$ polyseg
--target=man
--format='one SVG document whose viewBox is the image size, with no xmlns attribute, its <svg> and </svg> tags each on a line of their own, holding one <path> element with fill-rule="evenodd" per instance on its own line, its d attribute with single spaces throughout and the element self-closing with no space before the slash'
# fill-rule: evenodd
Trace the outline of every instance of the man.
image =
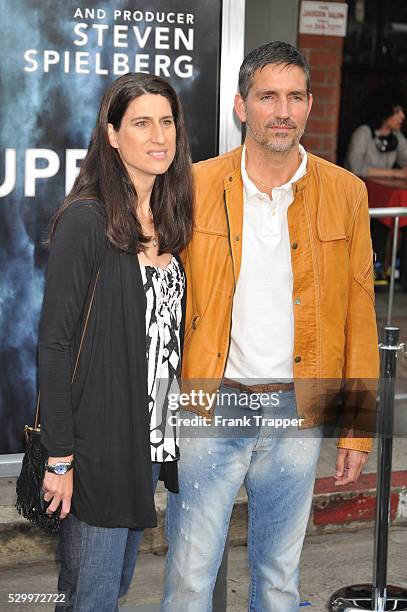
<svg viewBox="0 0 407 612">
<path fill-rule="evenodd" d="M 225 155 L 196 165 L 196 213 L 194 235 L 183 257 L 189 283 L 183 373 L 185 385 L 204 387 L 207 393 L 221 385 L 216 409 L 191 404 L 190 409 L 213 418 L 211 427 L 202 427 L 199 435 L 181 433 L 180 495 L 169 495 L 167 514 L 169 549 L 163 609 L 167 612 L 206 612 L 211 610 L 212 592 L 221 560 L 234 499 L 243 482 L 248 494 L 249 522 L 248 544 L 251 579 L 249 610 L 257 612 L 294 612 L 299 607 L 298 580 L 299 560 L 308 518 L 321 439 L 321 423 L 328 419 L 344 377 L 366 408 L 374 397 L 366 382 L 378 376 L 378 358 L 372 275 L 372 255 L 365 185 L 350 173 L 310 154 L 299 144 L 312 105 L 307 64 L 299 52 L 289 44 L 273 41 L 249 53 L 241 67 L 234 111 L 246 126 L 245 145 Z M 370 448 L 370 437 L 355 429 L 358 424 L 348 405 L 336 464 L 336 482 L 339 486 L 357 480 Z M 276 418 L 285 419 L 306 429 L 279 432 Z M 218 414 L 225 416 L 223 431 L 213 436 Z M 250 401 L 260 395 L 264 396 L 260 409 Z M 234 418 L 239 416 L 240 435 L 233 426 Z M 225 408 L 222 397 L 236 396 Z"/>
</svg>

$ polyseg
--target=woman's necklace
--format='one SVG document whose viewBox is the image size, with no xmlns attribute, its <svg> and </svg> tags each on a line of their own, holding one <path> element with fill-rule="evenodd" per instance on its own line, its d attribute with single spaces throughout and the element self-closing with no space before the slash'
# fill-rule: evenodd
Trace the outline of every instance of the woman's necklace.
<svg viewBox="0 0 407 612">
<path fill-rule="evenodd" d="M 150 205 L 149 207 L 149 213 L 151 220 L 151 221 L 153 224 L 154 230 L 152 238 L 152 243 L 155 248 L 156 248 L 158 244 L 157 237 L 155 233 L 154 221 L 153 220 L 153 215 L 152 210 Z"/>
<path fill-rule="evenodd" d="M 152 241 L 153 247 L 156 248 L 158 244 L 157 236 L 156 235 L 153 220 L 153 214 L 151 208 L 151 206 L 149 206 L 149 213 L 150 221 L 153 225 L 154 231 L 153 230 Z M 139 216 L 139 220 L 141 224 L 144 231 L 146 229 Z"/>
</svg>

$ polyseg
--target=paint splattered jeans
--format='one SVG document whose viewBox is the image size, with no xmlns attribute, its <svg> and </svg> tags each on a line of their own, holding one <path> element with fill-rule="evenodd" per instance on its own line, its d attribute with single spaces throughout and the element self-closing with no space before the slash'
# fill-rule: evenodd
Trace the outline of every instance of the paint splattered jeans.
<svg viewBox="0 0 407 612">
<path fill-rule="evenodd" d="M 251 576 L 249 603 L 249 612 L 297 612 L 299 608 L 298 578 L 300 556 L 309 515 L 316 469 L 322 437 L 320 429 L 298 431 L 297 427 L 277 427 L 277 418 L 297 418 L 294 392 L 278 393 L 278 406 L 271 405 L 271 398 L 259 408 L 243 406 L 249 396 L 229 387 L 223 386 L 220 394 L 234 394 L 234 400 L 218 404 L 216 412 L 221 427 L 203 428 L 198 432 L 181 424 L 179 477 L 180 491 L 179 495 L 169 493 L 166 518 L 167 536 L 169 542 L 162 612 L 210 612 L 212 608 L 212 596 L 218 570 L 221 562 L 233 504 L 240 487 L 244 483 L 248 497 L 248 551 Z M 181 411 L 181 418 L 192 418 L 194 414 Z"/>
</svg>

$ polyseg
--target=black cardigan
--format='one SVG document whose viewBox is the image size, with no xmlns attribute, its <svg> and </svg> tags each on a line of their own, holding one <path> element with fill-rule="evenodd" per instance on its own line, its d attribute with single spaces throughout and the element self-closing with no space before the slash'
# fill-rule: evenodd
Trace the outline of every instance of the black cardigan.
<svg viewBox="0 0 407 612">
<path fill-rule="evenodd" d="M 105 217 L 103 209 L 97 202 L 86 200 L 71 204 L 62 215 L 53 238 L 48 263 L 39 337 L 39 370 L 41 401 L 41 439 L 50 456 L 75 456 L 74 483 L 71 512 L 81 520 L 94 526 L 139 528 L 156 526 L 156 516 L 152 491 L 152 475 L 150 454 L 145 319 L 146 303 L 138 257 L 109 246 L 105 232 Z M 71 378 L 90 299 L 99 267 L 100 272 L 90 317 L 74 381 L 71 386 Z M 178 492 L 177 462 L 162 464 L 161 477 L 169 489 Z M 183 303 L 183 324 L 185 319 L 185 293 Z M 182 323 L 181 342 L 184 329 Z"/>
</svg>

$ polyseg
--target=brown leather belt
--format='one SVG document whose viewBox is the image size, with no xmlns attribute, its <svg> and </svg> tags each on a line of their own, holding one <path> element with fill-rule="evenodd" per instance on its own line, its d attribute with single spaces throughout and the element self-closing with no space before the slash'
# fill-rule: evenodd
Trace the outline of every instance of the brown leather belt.
<svg viewBox="0 0 407 612">
<path fill-rule="evenodd" d="M 290 391 L 294 390 L 294 382 L 286 383 L 274 383 L 250 385 L 245 385 L 233 380 L 227 378 L 223 378 L 222 384 L 237 389 L 241 392 L 248 393 L 254 393 L 283 392 Z"/>
</svg>

